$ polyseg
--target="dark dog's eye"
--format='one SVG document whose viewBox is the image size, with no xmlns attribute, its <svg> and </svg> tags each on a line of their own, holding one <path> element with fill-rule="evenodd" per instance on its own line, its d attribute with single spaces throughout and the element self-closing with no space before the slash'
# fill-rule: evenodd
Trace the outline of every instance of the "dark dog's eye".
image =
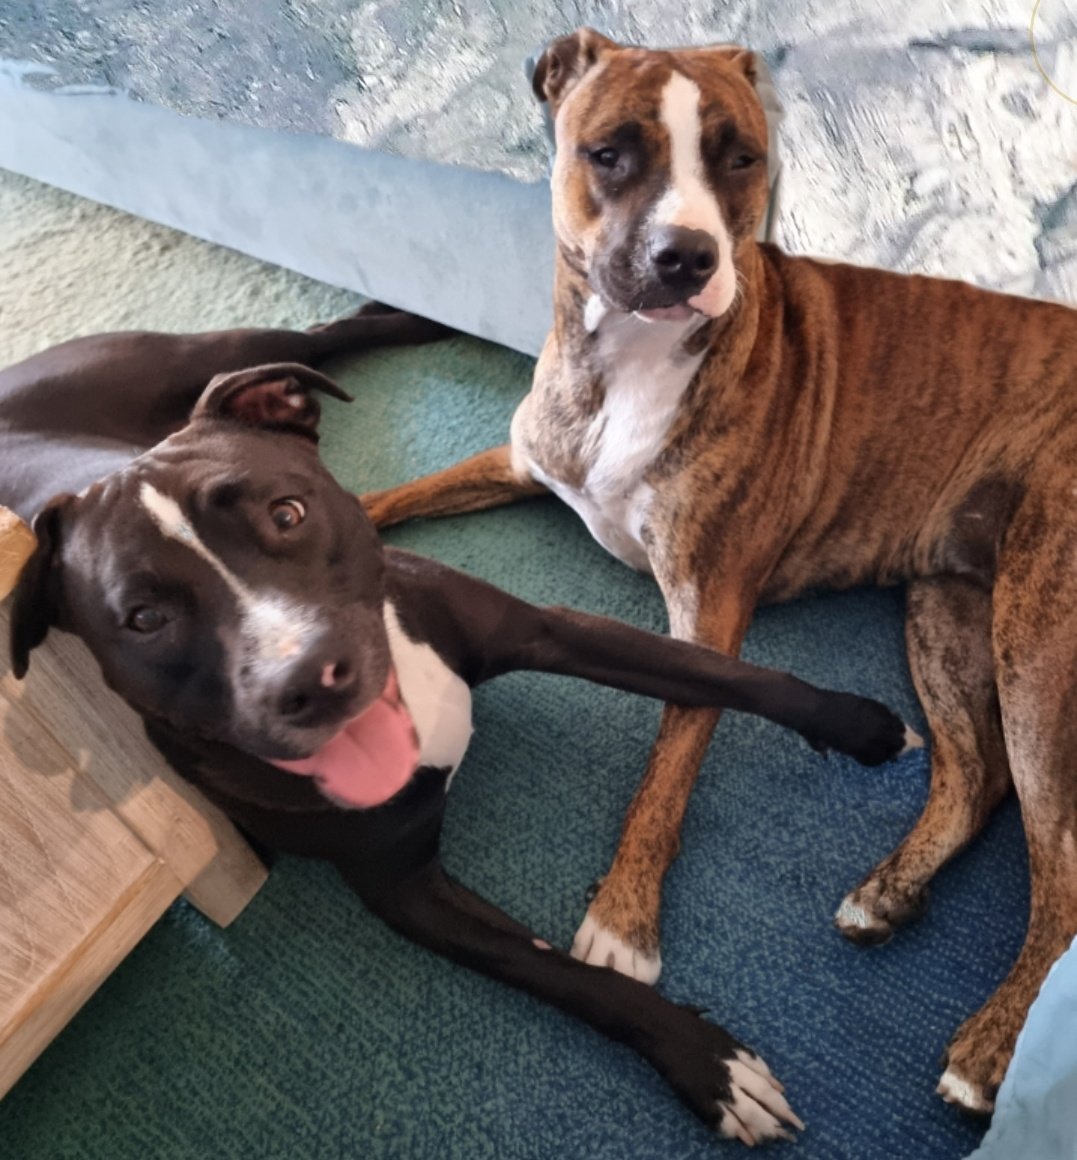
<svg viewBox="0 0 1077 1160">
<path fill-rule="evenodd" d="M 620 154 L 618 150 L 612 147 L 605 147 L 591 151 L 589 155 L 592 162 L 600 168 L 611 169 L 616 166 L 620 158 Z"/>
<path fill-rule="evenodd" d="M 730 164 L 730 168 L 736 170 L 749 168 L 755 165 L 759 159 L 751 154 L 740 154 L 735 157 Z"/>
<path fill-rule="evenodd" d="M 306 514 L 306 508 L 301 500 L 294 498 L 285 498 L 274 502 L 270 506 L 270 515 L 276 527 L 282 531 L 288 531 L 293 529 L 304 521 Z"/>
<path fill-rule="evenodd" d="M 148 634 L 157 632 L 167 624 L 168 619 L 164 613 L 158 609 L 147 606 L 140 606 L 129 613 L 125 623 L 128 628 L 139 633 Z"/>
</svg>

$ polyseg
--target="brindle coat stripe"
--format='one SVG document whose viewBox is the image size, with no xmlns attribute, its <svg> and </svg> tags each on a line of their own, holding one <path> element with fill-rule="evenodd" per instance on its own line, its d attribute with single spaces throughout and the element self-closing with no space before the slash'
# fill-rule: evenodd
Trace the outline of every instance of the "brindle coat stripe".
<svg viewBox="0 0 1077 1160">
<path fill-rule="evenodd" d="M 578 149 L 610 130 L 615 108 L 641 120 L 649 150 L 664 132 L 654 113 L 661 79 L 674 68 L 698 85 L 706 171 L 734 245 L 739 294 L 725 315 L 673 336 L 653 375 L 657 384 L 691 350 L 707 352 L 643 478 L 639 541 L 666 599 L 673 629 L 724 650 L 736 652 L 755 606 L 818 588 L 910 581 L 908 643 L 913 675 L 935 737 L 931 793 L 922 818 L 907 839 L 847 900 L 837 921 L 852 937 L 882 936 L 915 911 L 933 872 L 975 834 L 1013 778 L 1029 839 L 1032 900 L 1028 938 L 1017 965 L 987 1005 L 961 1028 L 951 1046 L 941 1094 L 976 1110 L 989 1109 L 1025 1013 L 1054 958 L 1077 933 L 1077 716 L 1077 662 L 1077 313 L 1067 307 L 988 292 L 962 283 L 792 257 L 753 240 L 768 192 L 760 167 L 734 168 L 706 152 L 735 126 L 737 151 L 766 145 L 766 121 L 750 83 L 751 55 L 735 50 L 646 51 L 601 43 L 594 66 L 549 98 L 557 114 L 558 166 L 554 175 L 554 218 L 560 246 L 584 257 L 583 266 L 557 259 L 554 327 L 511 431 L 518 479 L 532 469 L 594 507 L 586 490 L 595 440 L 587 438 L 608 386 L 595 360 L 596 335 L 583 325 L 579 304 L 597 291 L 615 311 L 637 307 L 609 296 L 620 284 L 609 236 L 631 238 L 635 223 L 618 220 L 626 203 L 603 191 Z M 631 947 L 657 949 L 660 881 L 673 855 L 685 802 L 716 718 L 713 713 L 669 708 L 613 865 L 589 914 Z M 498 493 L 504 503 L 520 494 L 519 480 Z"/>
</svg>

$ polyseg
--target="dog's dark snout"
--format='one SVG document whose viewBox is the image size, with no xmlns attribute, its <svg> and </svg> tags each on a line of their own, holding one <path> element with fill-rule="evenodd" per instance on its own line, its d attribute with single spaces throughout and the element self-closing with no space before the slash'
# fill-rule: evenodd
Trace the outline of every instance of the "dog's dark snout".
<svg viewBox="0 0 1077 1160">
<path fill-rule="evenodd" d="M 651 260 L 659 279 L 666 285 L 687 287 L 702 286 L 716 270 L 718 262 L 718 249 L 715 239 L 706 231 L 677 226 L 668 226 L 657 230 L 651 239 L 649 249 Z"/>
<path fill-rule="evenodd" d="M 294 724 L 309 724 L 326 712 L 331 712 L 348 695 L 352 693 L 356 684 L 356 668 L 348 658 L 314 657 L 307 659 L 289 673 L 277 691 L 276 706 L 279 715 Z"/>
<path fill-rule="evenodd" d="M 279 706 L 281 715 L 287 717 L 297 717 L 309 706 L 309 697 L 301 691 L 291 690 L 284 693 L 280 700 Z"/>
</svg>

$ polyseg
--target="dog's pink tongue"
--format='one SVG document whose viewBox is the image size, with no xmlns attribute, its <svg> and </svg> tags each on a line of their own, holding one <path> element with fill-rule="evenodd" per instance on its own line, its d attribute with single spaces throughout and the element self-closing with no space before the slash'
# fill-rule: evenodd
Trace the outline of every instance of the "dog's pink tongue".
<svg viewBox="0 0 1077 1160">
<path fill-rule="evenodd" d="M 419 746 L 414 724 L 400 696 L 395 673 L 391 671 L 385 690 L 378 699 L 312 756 L 296 761 L 272 761 L 273 765 L 287 772 L 314 777 L 322 791 L 334 799 L 353 807 L 370 808 L 383 804 L 407 785 L 418 768 Z"/>
</svg>

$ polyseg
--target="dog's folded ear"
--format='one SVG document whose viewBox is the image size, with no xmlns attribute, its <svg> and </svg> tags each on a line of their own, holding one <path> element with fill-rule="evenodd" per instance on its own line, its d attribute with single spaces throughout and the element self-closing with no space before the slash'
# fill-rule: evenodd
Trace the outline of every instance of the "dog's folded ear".
<svg viewBox="0 0 1077 1160">
<path fill-rule="evenodd" d="M 353 398 L 328 377 L 304 365 L 295 363 L 280 363 L 260 366 L 214 376 L 197 402 L 191 417 L 192 422 L 203 418 L 230 419 L 247 425 L 289 431 L 316 440 L 321 410 L 314 393 L 319 391 L 348 402 Z"/>
<path fill-rule="evenodd" d="M 537 61 L 532 78 L 532 87 L 539 102 L 549 102 L 554 114 L 569 92 L 604 55 L 620 48 L 618 44 L 589 27 L 582 27 L 572 34 L 555 39 L 547 47 Z"/>
<path fill-rule="evenodd" d="M 738 68 L 753 87 L 757 86 L 761 72 L 765 73 L 766 69 L 757 53 L 751 50 L 735 44 L 723 44 L 711 46 L 712 51 L 716 52 Z M 766 77 L 769 83 L 769 72 Z"/>
<path fill-rule="evenodd" d="M 30 652 L 44 641 L 50 627 L 56 623 L 59 603 L 59 571 L 58 566 L 63 514 L 74 498 L 68 494 L 54 498 L 37 516 L 32 525 L 38 545 L 23 567 L 13 593 L 10 620 L 10 656 L 13 675 L 21 681 L 28 669 Z"/>
</svg>

